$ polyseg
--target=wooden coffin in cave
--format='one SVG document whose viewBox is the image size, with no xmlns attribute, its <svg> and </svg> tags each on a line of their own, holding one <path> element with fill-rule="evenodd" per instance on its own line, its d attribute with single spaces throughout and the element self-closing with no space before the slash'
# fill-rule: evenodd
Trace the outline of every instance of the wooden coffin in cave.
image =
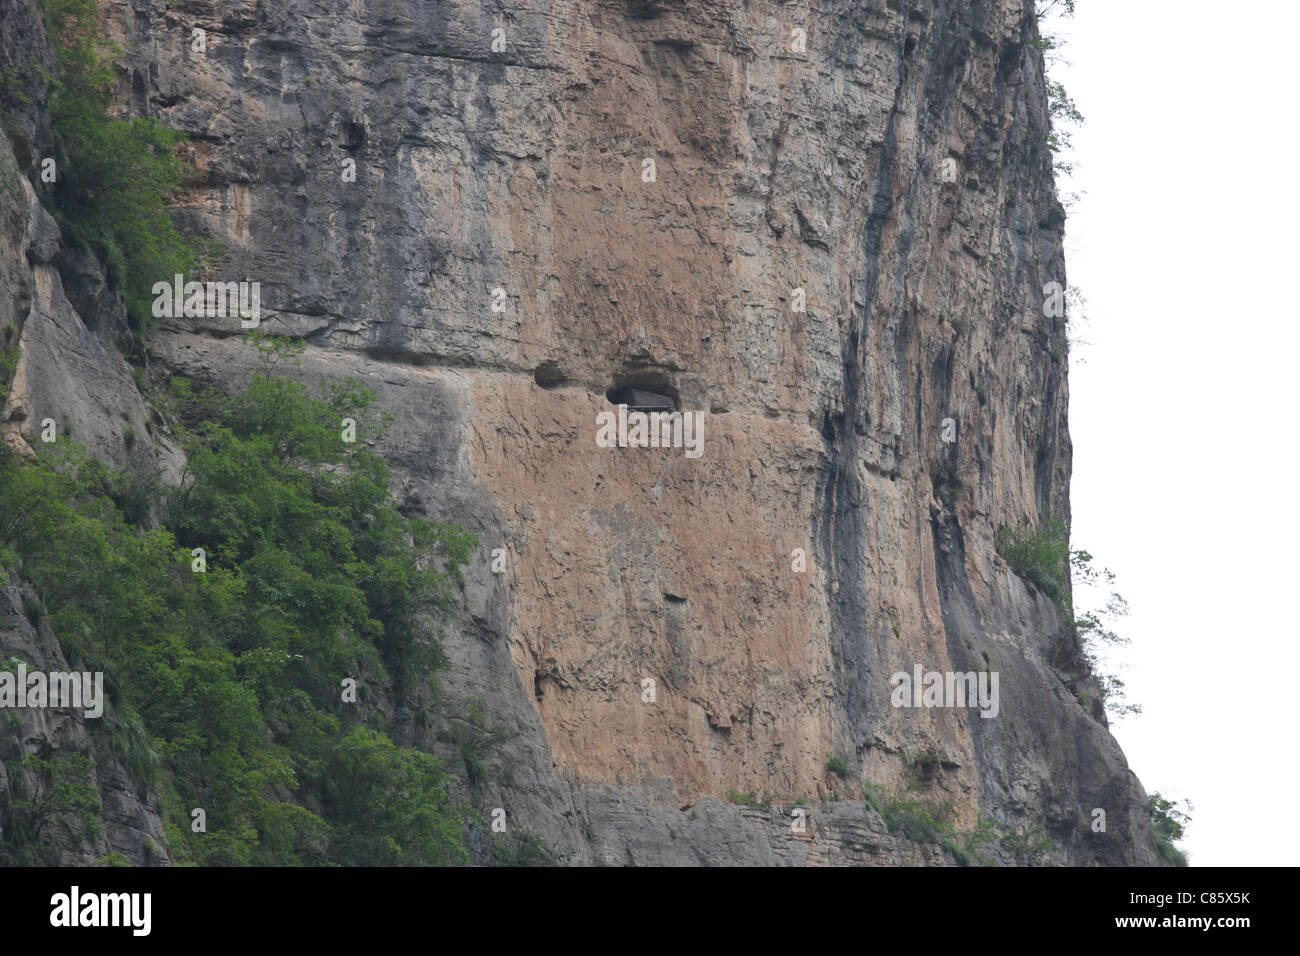
<svg viewBox="0 0 1300 956">
<path fill-rule="evenodd" d="M 674 401 L 670 396 L 637 388 L 628 387 L 620 390 L 616 397 L 617 404 L 625 404 L 632 410 L 644 412 L 659 412 L 670 413 L 675 411 Z"/>
</svg>

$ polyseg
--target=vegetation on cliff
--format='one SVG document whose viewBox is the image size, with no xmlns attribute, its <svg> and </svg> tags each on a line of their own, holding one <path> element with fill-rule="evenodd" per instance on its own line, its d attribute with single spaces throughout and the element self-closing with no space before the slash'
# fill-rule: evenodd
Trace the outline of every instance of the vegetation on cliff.
<svg viewBox="0 0 1300 956">
<path fill-rule="evenodd" d="M 1183 867 L 1188 865 L 1187 855 L 1174 844 L 1185 836 L 1185 827 L 1190 823 L 1191 804 L 1187 801 L 1172 801 L 1166 798 L 1159 792 L 1153 792 L 1149 798 L 1148 807 L 1150 814 L 1152 844 L 1158 855 L 1166 862 L 1172 865 Z"/>
<path fill-rule="evenodd" d="M 1017 574 L 1056 604 L 1063 614 L 1087 670 L 1097 682 L 1100 697 L 1108 714 L 1114 718 L 1141 713 L 1141 705 L 1125 702 L 1124 680 L 1103 670 L 1100 656 L 1103 646 L 1123 646 L 1130 640 L 1113 630 L 1112 622 L 1128 613 L 1127 601 L 1117 592 L 1111 590 L 1103 606 L 1079 613 L 1073 600 L 1077 586 L 1110 588 L 1116 578 L 1110 570 L 1096 567 L 1093 556 L 1086 550 L 1070 548 L 1069 526 L 1057 516 L 1048 515 L 1038 526 L 1024 519 L 1018 525 L 1001 527 L 996 537 L 997 552 Z"/>
<path fill-rule="evenodd" d="M 27 461 L 0 451 L 0 570 L 32 581 L 44 604 L 32 614 L 47 617 L 76 670 L 103 671 L 110 699 L 125 723 L 110 744 L 139 778 L 152 780 L 163 794 L 170 852 L 175 860 L 207 864 L 440 864 L 467 860 L 462 834 L 467 811 L 455 803 L 443 768 L 428 753 L 394 742 L 399 732 L 373 705 L 382 694 L 416 703 L 415 727 L 429 726 L 442 661 L 433 612 L 448 606 L 457 578 L 477 541 L 453 526 L 402 516 L 389 495 L 389 469 L 364 441 L 385 428 L 370 392 L 351 384 L 314 397 L 306 387 L 274 374 L 258 374 L 243 396 L 200 395 L 178 382 L 178 411 L 195 425 L 180 432 L 189 460 L 179 488 L 162 490 L 145 478 L 119 473 L 62 440 Z M 73 768 L 41 767 L 48 778 L 44 810 L 25 805 L 3 811 L 0 862 L 41 862 L 59 848 L 42 839 L 43 821 L 88 810 Z M 273 361 L 293 350 L 282 344 L 257 343 Z M 343 418 L 354 418 L 360 442 L 341 439 Z M 194 809 L 203 809 L 207 832 L 194 832 Z M 355 698 L 346 693 L 346 679 L 356 680 Z"/>
<path fill-rule="evenodd" d="M 140 329 L 149 324 L 152 283 L 192 271 L 196 259 L 193 245 L 176 229 L 166 204 L 191 179 L 192 170 L 177 156 L 176 148 L 185 136 L 147 116 L 124 121 L 110 116 L 115 77 L 111 56 L 117 49 L 104 39 L 95 0 L 44 0 L 46 24 L 56 54 L 57 70 L 50 78 L 50 117 L 54 140 L 57 175 L 49 197 L 65 236 L 99 255 L 126 304 L 133 328 Z"/>
</svg>

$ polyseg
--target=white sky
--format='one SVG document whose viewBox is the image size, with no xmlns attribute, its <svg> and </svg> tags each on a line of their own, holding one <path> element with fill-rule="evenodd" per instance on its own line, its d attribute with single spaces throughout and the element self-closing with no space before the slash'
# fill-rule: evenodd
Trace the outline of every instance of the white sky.
<svg viewBox="0 0 1300 956">
<path fill-rule="evenodd" d="M 1069 281 L 1087 298 L 1087 321 L 1074 334 L 1091 344 L 1072 349 L 1070 421 L 1074 444 L 1073 541 L 1112 569 L 1133 611 L 1118 630 L 1133 642 L 1111 656 L 1142 714 L 1111 725 L 1145 788 L 1192 800 L 1193 820 L 1184 843 L 1193 865 L 1294 865 L 1300 853 L 1289 807 L 1297 788 L 1295 716 L 1300 687 L 1300 633 L 1295 600 L 1300 521 L 1290 496 L 1297 488 L 1295 364 L 1300 355 L 1296 282 L 1300 213 L 1296 95 L 1300 2 L 1284 0 L 1224 4 L 1198 0 L 1078 0 L 1076 17 L 1048 25 L 1068 42 L 1048 74 L 1064 83 L 1086 120 L 1073 134 L 1075 173 L 1061 192 L 1082 192 L 1065 226 Z"/>
</svg>

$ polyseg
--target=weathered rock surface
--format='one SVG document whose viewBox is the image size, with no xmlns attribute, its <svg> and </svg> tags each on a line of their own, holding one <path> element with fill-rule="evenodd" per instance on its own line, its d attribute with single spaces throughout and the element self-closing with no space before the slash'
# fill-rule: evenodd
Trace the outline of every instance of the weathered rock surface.
<svg viewBox="0 0 1300 956">
<path fill-rule="evenodd" d="M 132 732 L 109 702 L 99 717 L 86 718 L 86 709 L 30 707 L 6 709 L 0 741 L 0 809 L 6 809 L 14 800 L 31 800 L 46 783 L 21 765 L 22 758 L 32 754 L 44 759 L 71 754 L 88 758 L 94 765 L 94 783 L 98 789 L 101 808 L 97 832 L 61 855 L 62 865 L 85 865 L 116 852 L 135 865 L 164 865 L 170 862 L 157 797 L 138 770 L 129 769 L 117 743 Z M 0 590 L 0 662 L 13 672 L 19 660 L 31 671 L 68 673 L 78 670 L 66 658 L 43 613 L 38 596 L 28 587 L 8 582 Z M 75 846 L 77 840 L 66 840 L 52 827 L 44 836 L 56 845 Z M 15 775 L 29 777 L 20 784 Z"/>
<path fill-rule="evenodd" d="M 1065 280 L 1042 69 L 1028 0 L 836 0 L 823 4 L 521 0 L 498 19 L 475 4 L 111 0 L 102 4 L 110 34 L 124 47 L 121 109 L 185 129 L 203 179 L 180 213 L 188 229 L 221 238 L 226 252 L 209 279 L 261 282 L 264 331 L 306 339 L 305 378 L 362 378 L 398 420 L 382 444 L 410 506 L 463 524 L 485 544 L 466 586 L 467 610 L 448 640 L 452 700 L 480 699 L 509 740 L 489 755 L 494 779 L 473 796 L 575 863 L 908 864 L 954 862 L 941 848 L 889 834 L 851 786 L 826 772 L 832 754 L 846 759 L 851 775 L 892 787 L 907 776 L 908 756 L 933 755 L 929 795 L 953 800 L 964 829 L 983 817 L 1044 831 L 1054 861 L 1152 864 L 1144 795 L 1099 712 L 1066 689 L 1080 669 L 1060 612 L 995 556 L 995 530 L 1027 516 L 1069 515 L 1068 377 L 1060 328 L 1042 314 L 1042 285 Z M 25 307 L 21 432 L 51 406 L 106 455 L 128 420 L 140 435 L 150 411 L 61 293 L 44 251 L 41 212 L 6 206 L 5 287 Z M 679 449 L 597 447 L 596 416 L 625 385 L 673 396 L 681 410 L 703 413 L 703 456 L 691 460 Z M 237 390 L 256 367 L 233 319 L 167 319 L 149 345 L 166 371 Z M 1000 712 L 892 707 L 890 674 L 924 670 L 999 672 Z M 729 789 L 771 797 L 787 816 L 721 803 Z M 797 798 L 813 801 L 806 834 L 793 833 L 787 813 Z M 1107 811 L 1107 833 L 1091 832 L 1093 807 Z M 505 549 L 506 572 L 491 572 L 494 548 Z M 956 443 L 940 440 L 946 418 L 956 423 Z M 192 50 L 193 29 L 206 30 L 206 50 Z"/>
</svg>

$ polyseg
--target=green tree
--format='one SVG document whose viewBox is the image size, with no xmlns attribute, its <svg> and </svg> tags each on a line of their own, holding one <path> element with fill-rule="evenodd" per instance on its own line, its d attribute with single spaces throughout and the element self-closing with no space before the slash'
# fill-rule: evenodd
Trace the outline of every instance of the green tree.
<svg viewBox="0 0 1300 956">
<path fill-rule="evenodd" d="M 189 456 L 183 479 L 158 509 L 163 521 L 152 528 L 127 520 L 118 501 L 130 499 L 132 481 L 66 442 L 40 447 L 30 462 L 0 448 L 0 571 L 20 573 L 37 587 L 66 652 L 88 669 L 104 671 L 107 694 L 127 727 L 143 727 L 141 740 L 125 732 L 108 742 L 143 772 L 159 771 L 171 852 L 177 860 L 220 865 L 323 863 L 442 863 L 463 861 L 464 810 L 451 800 L 442 767 L 425 753 L 397 743 L 372 709 L 340 701 L 340 682 L 347 677 L 428 710 L 443 656 L 436 628 L 477 540 L 452 525 L 404 517 L 390 498 L 388 466 L 364 442 L 387 426 L 370 393 L 355 386 L 327 387 L 319 398 L 302 384 L 262 373 L 242 394 L 225 399 L 179 387 L 177 401 L 192 423 L 176 430 Z M 293 352 L 286 345 L 253 340 L 275 362 Z M 188 812 L 197 806 L 207 813 L 208 832 L 193 833 Z M 342 441 L 340 422 L 355 419 L 361 441 Z M 192 548 L 205 549 L 206 571 L 191 571 Z"/>
<path fill-rule="evenodd" d="M 1171 801 L 1158 792 L 1153 792 L 1149 797 L 1148 806 L 1150 814 L 1151 830 L 1153 845 L 1159 856 L 1166 862 L 1176 866 L 1184 867 L 1188 865 L 1186 854 L 1174 844 L 1184 838 L 1186 826 L 1191 822 L 1190 812 L 1192 807 L 1189 801 Z M 1179 808 L 1182 803 L 1186 809 Z"/>
<path fill-rule="evenodd" d="M 469 862 L 462 840 L 459 817 L 440 765 L 430 755 L 408 748 L 400 748 L 384 735 L 363 727 L 354 728 L 331 752 L 322 772 L 320 787 L 327 816 L 337 821 L 333 843 L 334 859 L 351 865 L 449 865 Z"/>
<path fill-rule="evenodd" d="M 97 834 L 101 805 L 95 784 L 94 765 L 87 757 L 72 753 L 55 753 L 47 758 L 32 754 L 12 763 L 6 770 L 13 791 L 8 805 L 0 805 L 0 827 L 5 837 L 0 843 L 0 866 L 57 866 L 60 862 L 60 848 L 77 845 Z"/>
</svg>

